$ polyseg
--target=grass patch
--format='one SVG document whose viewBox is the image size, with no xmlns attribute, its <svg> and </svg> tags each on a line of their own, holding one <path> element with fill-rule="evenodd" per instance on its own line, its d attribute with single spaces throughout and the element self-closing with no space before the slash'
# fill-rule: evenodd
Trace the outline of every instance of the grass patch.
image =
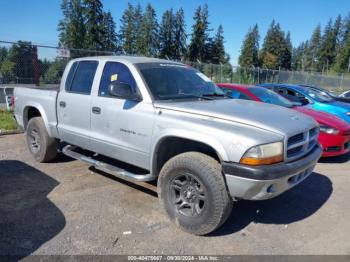
<svg viewBox="0 0 350 262">
<path fill-rule="evenodd" d="M 5 131 L 15 130 L 17 129 L 17 125 L 15 120 L 13 117 L 12 112 L 8 111 L 1 111 L 0 109 L 0 130 Z"/>
</svg>

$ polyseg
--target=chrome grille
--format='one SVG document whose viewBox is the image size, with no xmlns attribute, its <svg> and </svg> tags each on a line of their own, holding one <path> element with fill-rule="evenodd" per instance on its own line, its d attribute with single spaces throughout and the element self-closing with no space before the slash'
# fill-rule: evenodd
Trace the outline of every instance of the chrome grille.
<svg viewBox="0 0 350 262">
<path fill-rule="evenodd" d="M 288 146 L 290 146 L 300 142 L 304 140 L 304 133 L 300 133 L 298 134 L 293 136 L 288 139 Z"/>
<path fill-rule="evenodd" d="M 286 159 L 288 162 L 299 158 L 305 155 L 311 151 L 317 144 L 318 132 L 318 127 L 315 127 L 303 133 L 299 133 L 292 136 L 287 139 Z"/>
</svg>

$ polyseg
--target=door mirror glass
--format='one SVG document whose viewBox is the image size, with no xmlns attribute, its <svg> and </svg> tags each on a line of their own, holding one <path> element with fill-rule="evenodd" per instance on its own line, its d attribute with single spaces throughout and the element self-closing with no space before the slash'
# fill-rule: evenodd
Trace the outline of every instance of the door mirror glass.
<svg viewBox="0 0 350 262">
<path fill-rule="evenodd" d="M 112 82 L 109 87 L 109 94 L 114 97 L 122 98 L 123 99 L 136 101 L 140 101 L 142 100 L 140 95 L 132 90 L 132 88 L 129 84 L 123 83 Z"/>
</svg>

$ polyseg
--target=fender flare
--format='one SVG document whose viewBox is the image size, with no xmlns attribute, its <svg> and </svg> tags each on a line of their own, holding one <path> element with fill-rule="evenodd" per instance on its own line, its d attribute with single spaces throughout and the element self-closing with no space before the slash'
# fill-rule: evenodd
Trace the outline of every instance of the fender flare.
<svg viewBox="0 0 350 262">
<path fill-rule="evenodd" d="M 48 124 L 48 119 L 44 109 L 43 108 L 39 103 L 33 102 L 28 102 L 30 103 L 26 103 L 23 108 L 23 125 L 25 130 L 26 130 L 28 123 L 28 112 L 27 112 L 30 107 L 32 107 L 38 110 L 44 122 L 44 124 L 48 133 L 49 137 L 50 136 L 52 135 Z"/>
<path fill-rule="evenodd" d="M 179 129 L 174 129 L 172 128 L 162 132 L 156 136 L 156 139 L 152 142 L 151 149 L 151 160 L 150 165 L 152 172 L 155 170 L 157 152 L 162 142 L 166 139 L 171 137 L 180 138 L 186 139 L 202 143 L 214 149 L 218 156 L 221 161 L 228 161 L 228 157 L 227 153 L 222 144 L 216 139 L 212 136 L 191 131 Z"/>
</svg>

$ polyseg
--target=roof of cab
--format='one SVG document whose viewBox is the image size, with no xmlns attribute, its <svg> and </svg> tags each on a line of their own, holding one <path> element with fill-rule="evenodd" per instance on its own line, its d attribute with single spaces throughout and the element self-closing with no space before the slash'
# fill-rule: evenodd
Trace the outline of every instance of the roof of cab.
<svg viewBox="0 0 350 262">
<path fill-rule="evenodd" d="M 74 59 L 73 61 L 95 60 L 104 61 L 115 61 L 126 62 L 134 64 L 141 63 L 167 63 L 182 64 L 182 63 L 169 60 L 154 58 L 147 57 L 133 56 L 92 56 L 90 57 L 83 57 Z"/>
</svg>

